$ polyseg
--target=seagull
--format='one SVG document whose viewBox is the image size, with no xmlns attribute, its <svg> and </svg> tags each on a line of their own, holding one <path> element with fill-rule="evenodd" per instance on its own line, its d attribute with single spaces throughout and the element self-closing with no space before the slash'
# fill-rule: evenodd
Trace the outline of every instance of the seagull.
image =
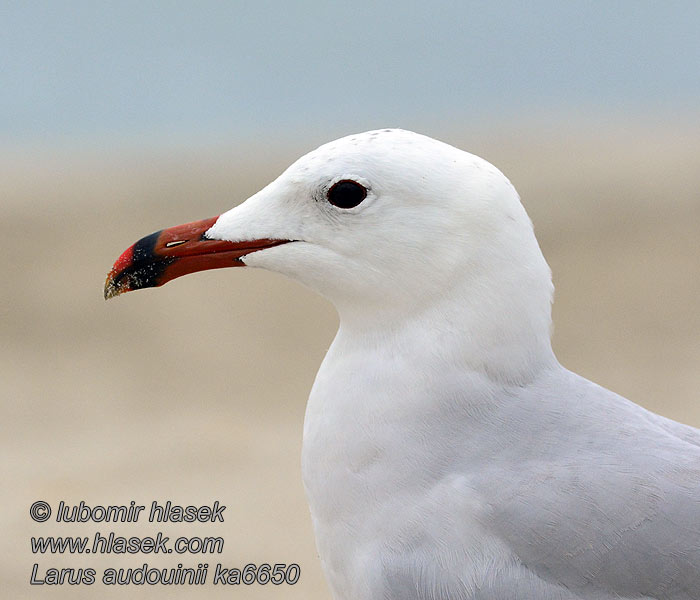
<svg viewBox="0 0 700 600">
<path fill-rule="evenodd" d="M 319 370 L 308 400 L 303 429 L 302 471 L 321 563 L 335 600 L 700 600 L 700 430 L 653 413 L 559 365 L 551 347 L 552 276 L 515 188 L 499 170 L 481 158 L 429 137 L 399 129 L 385 129 L 348 136 L 326 144 L 297 160 L 273 182 L 241 204 L 217 217 L 159 231 L 138 241 L 121 255 L 106 278 L 105 298 L 162 284 L 188 273 L 223 267 L 258 267 L 290 276 L 332 301 L 340 317 L 339 330 Z"/>
</svg>

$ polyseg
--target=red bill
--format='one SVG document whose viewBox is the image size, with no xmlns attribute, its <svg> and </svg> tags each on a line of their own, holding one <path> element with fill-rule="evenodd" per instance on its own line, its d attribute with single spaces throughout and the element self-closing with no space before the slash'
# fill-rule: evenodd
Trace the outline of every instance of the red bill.
<svg viewBox="0 0 700 600">
<path fill-rule="evenodd" d="M 103 296 L 108 299 L 126 292 L 144 288 L 160 286 L 180 276 L 204 270 L 229 267 L 245 266 L 240 258 L 255 251 L 287 243 L 290 240 L 262 239 L 235 242 L 209 239 L 204 234 L 214 225 L 218 217 L 211 218 L 158 231 L 141 239 L 126 250 L 117 260 L 107 276 Z"/>
</svg>

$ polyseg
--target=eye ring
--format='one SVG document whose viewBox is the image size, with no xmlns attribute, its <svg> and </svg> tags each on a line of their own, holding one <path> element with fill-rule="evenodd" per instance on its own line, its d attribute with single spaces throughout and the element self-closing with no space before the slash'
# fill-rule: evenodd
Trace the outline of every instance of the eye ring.
<svg viewBox="0 0 700 600">
<path fill-rule="evenodd" d="M 362 185 L 354 180 L 345 179 L 337 182 L 331 186 L 326 195 L 328 202 L 337 207 L 343 209 L 349 209 L 358 206 L 367 196 L 368 190 Z"/>
</svg>

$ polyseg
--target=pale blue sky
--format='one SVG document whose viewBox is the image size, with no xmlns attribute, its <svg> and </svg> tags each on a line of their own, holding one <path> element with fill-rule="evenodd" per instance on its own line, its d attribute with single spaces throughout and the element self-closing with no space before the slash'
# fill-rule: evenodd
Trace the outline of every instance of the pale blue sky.
<svg viewBox="0 0 700 600">
<path fill-rule="evenodd" d="M 468 126 L 491 119 L 557 114 L 697 111 L 700 95 L 700 1 L 635 1 L 431 2 L 324 2 L 312 0 L 301 2 L 126 1 L 114 2 L 12 2 L 0 1 L 1 44 L 0 131 L 4 145 L 123 138 L 191 136 L 201 139 L 224 134 L 243 139 L 292 131 L 349 130 L 394 125 L 424 130 L 452 123 Z"/>
</svg>

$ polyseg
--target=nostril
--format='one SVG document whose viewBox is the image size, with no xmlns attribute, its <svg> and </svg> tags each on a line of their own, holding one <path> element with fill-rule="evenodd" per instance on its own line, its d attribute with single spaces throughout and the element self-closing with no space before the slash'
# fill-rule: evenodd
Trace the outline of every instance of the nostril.
<svg viewBox="0 0 700 600">
<path fill-rule="evenodd" d="M 176 241 L 171 241 L 166 243 L 165 246 L 166 248 L 170 248 L 178 246 L 187 242 L 189 240 L 178 240 Z"/>
</svg>

